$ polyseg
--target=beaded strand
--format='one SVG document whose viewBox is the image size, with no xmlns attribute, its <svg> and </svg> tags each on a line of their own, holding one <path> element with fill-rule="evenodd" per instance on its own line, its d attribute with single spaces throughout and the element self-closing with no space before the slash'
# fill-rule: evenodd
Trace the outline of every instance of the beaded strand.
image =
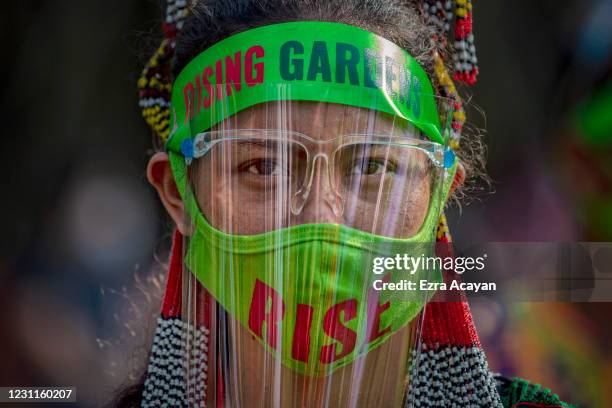
<svg viewBox="0 0 612 408">
<path fill-rule="evenodd" d="M 474 46 L 472 0 L 456 0 L 456 16 L 454 36 L 455 37 L 453 58 L 454 62 L 454 79 L 460 81 L 464 82 L 469 85 L 473 85 L 476 81 L 476 77 L 478 73 L 478 69 L 475 45 Z"/>
<path fill-rule="evenodd" d="M 188 14 L 187 0 L 167 0 L 166 16 L 162 26 L 164 37 L 161 44 L 152 56 L 145 66 L 138 81 L 139 97 L 139 106 L 141 110 L 141 114 L 158 139 L 165 145 L 170 133 L 170 110 L 171 92 L 173 80 L 172 71 L 172 62 L 174 51 L 176 35 L 181 29 Z"/>
</svg>

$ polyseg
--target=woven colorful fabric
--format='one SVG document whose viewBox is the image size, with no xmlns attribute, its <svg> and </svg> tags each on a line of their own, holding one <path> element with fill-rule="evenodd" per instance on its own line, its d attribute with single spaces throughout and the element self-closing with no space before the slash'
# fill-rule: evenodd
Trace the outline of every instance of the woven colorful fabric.
<svg viewBox="0 0 612 408">
<path fill-rule="evenodd" d="M 162 307 L 161 315 L 158 320 L 150 354 L 148 367 L 143 391 L 141 407 L 147 407 L 206 406 L 207 381 L 210 370 L 209 365 L 210 357 L 209 340 L 210 310 L 205 310 L 198 315 L 204 320 L 198 321 L 196 327 L 183 321 L 181 317 L 182 303 L 182 246 L 183 238 L 177 230 L 174 236 L 169 272 Z M 194 388 L 193 395 L 187 395 L 187 381 L 198 385 Z M 209 303 L 206 293 L 202 297 L 205 308 Z M 185 373 L 190 373 L 190 377 L 186 380 Z M 201 286 L 199 290 L 206 291 Z"/>
<path fill-rule="evenodd" d="M 516 377 L 509 379 L 500 375 L 496 375 L 495 378 L 501 400 L 505 407 L 528 408 L 571 408 L 575 406 L 560 400 L 557 394 L 552 393 L 550 389 L 544 388 L 537 384 L 532 384 L 525 380 Z"/>
</svg>

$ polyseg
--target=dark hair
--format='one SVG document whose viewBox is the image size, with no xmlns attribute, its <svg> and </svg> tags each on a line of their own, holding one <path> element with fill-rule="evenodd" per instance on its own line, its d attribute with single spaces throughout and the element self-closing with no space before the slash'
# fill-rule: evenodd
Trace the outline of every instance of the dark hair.
<svg viewBox="0 0 612 408">
<path fill-rule="evenodd" d="M 221 40 L 239 32 L 260 26 L 283 22 L 298 21 L 323 21 L 343 23 L 363 28 L 388 39 L 405 49 L 418 61 L 428 73 L 435 87 L 439 87 L 433 74 L 433 56 L 435 49 L 440 44 L 433 40 L 435 29 L 428 23 L 421 9 L 423 1 L 417 0 L 223 0 L 198 0 L 191 7 L 183 27 L 177 36 L 172 71 L 175 76 L 198 54 Z M 485 156 L 484 145 L 478 132 L 466 131 L 462 138 L 458 154 L 466 170 L 466 178 L 486 178 L 484 170 Z M 137 403 L 144 385 L 140 383 L 126 389 L 114 406 L 132 406 Z"/>
<path fill-rule="evenodd" d="M 344 23 L 360 27 L 380 35 L 394 42 L 411 53 L 421 63 L 427 65 L 431 74 L 432 49 L 434 45 L 432 38 L 434 31 L 423 20 L 422 13 L 418 12 L 418 1 L 377 0 L 226 0 L 224 1 L 198 1 L 192 8 L 189 16 L 177 38 L 173 70 L 175 75 L 191 60 L 198 54 L 221 40 L 234 34 L 252 28 L 281 22 L 300 21 L 324 21 Z"/>
</svg>

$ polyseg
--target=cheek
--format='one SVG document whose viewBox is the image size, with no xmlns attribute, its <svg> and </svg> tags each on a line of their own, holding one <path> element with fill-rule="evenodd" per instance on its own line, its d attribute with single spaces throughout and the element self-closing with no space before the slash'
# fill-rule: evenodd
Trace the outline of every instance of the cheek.
<svg viewBox="0 0 612 408">
<path fill-rule="evenodd" d="M 349 226 L 379 235 L 398 238 L 409 238 L 417 234 L 422 226 L 427 216 L 431 200 L 431 184 L 429 180 L 424 180 L 417 186 L 411 187 L 412 193 L 408 194 L 401 188 L 385 190 L 378 199 L 370 197 L 365 198 L 356 196 L 347 199 L 356 203 L 360 211 L 348 211 L 347 215 L 353 215 L 345 219 L 345 223 Z M 373 206 L 372 201 L 376 202 Z"/>
<path fill-rule="evenodd" d="M 403 237 L 410 237 L 415 235 L 418 233 L 426 219 L 430 205 L 431 199 L 431 184 L 429 180 L 424 180 L 416 191 L 418 192 L 412 195 L 407 201 L 405 206 L 402 207 L 403 222 L 400 234 Z"/>
<path fill-rule="evenodd" d="M 420 193 L 417 198 L 417 202 L 415 204 L 416 211 L 418 214 L 418 219 L 420 226 L 424 222 L 428 211 L 430 206 L 431 198 L 431 191 L 430 189 L 431 185 L 429 181 L 425 181 L 420 189 L 419 188 Z"/>
<path fill-rule="evenodd" d="M 222 186 L 220 182 L 213 182 L 213 176 L 206 173 L 198 177 L 198 181 L 195 185 L 195 193 L 200 211 L 204 218 L 216 229 L 224 230 L 223 221 L 228 219 L 228 213 L 231 209 L 230 204 L 231 200 L 227 193 L 228 189 Z"/>
<path fill-rule="evenodd" d="M 262 217 L 254 217 L 249 206 L 245 205 L 244 200 L 237 202 L 238 200 L 232 198 L 232 191 L 234 190 L 220 180 L 211 184 L 211 177 L 203 175 L 198 186 L 196 194 L 198 205 L 203 216 L 212 227 L 223 232 L 240 235 L 250 235 L 265 232 Z"/>
</svg>

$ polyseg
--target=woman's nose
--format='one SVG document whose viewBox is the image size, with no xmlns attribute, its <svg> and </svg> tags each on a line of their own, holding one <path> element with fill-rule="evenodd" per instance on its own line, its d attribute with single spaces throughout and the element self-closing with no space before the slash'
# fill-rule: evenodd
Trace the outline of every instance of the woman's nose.
<svg viewBox="0 0 612 408">
<path fill-rule="evenodd" d="M 307 197 L 302 197 L 304 202 L 300 212 L 295 215 L 297 224 L 312 223 L 335 223 L 340 224 L 343 222 L 342 211 L 342 202 L 336 191 L 331 183 L 329 172 L 329 164 L 326 156 L 322 155 L 317 155 L 313 160 L 313 166 L 310 187 L 306 193 Z"/>
</svg>

